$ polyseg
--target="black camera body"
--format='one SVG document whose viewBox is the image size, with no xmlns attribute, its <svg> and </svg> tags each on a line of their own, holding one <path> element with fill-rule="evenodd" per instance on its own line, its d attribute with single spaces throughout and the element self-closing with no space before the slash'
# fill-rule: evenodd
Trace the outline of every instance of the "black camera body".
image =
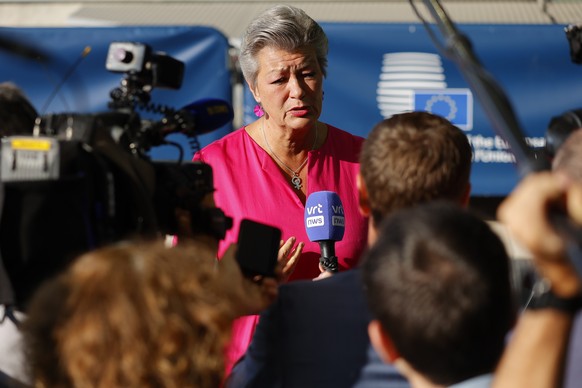
<svg viewBox="0 0 582 388">
<path fill-rule="evenodd" d="M 565 33 L 569 44 L 570 50 L 571 62 L 578 64 L 582 64 L 582 27 L 578 25 L 568 25 L 565 29 Z"/>
<path fill-rule="evenodd" d="M 135 237 L 151 237 L 178 234 L 180 226 L 176 216 L 176 209 L 188 211 L 191 216 L 191 229 L 194 233 L 210 235 L 220 240 L 233 223 L 219 208 L 203 206 L 203 199 L 214 191 L 212 169 L 205 163 L 176 161 L 164 162 L 152 161 L 147 154 L 154 137 L 159 144 L 165 135 L 188 125 L 173 108 L 165 107 L 154 109 L 164 117 L 158 122 L 140 120 L 139 109 L 155 110 L 149 106 L 149 93 L 154 86 L 180 88 L 183 64 L 167 56 L 153 53 L 147 45 L 124 42 L 111 44 L 106 65 L 108 69 L 127 73 L 120 86 L 112 92 L 111 110 L 97 114 L 65 113 L 45 115 L 38 118 L 32 136 L 13 136 L 2 139 L 0 154 L 0 253 L 19 303 L 26 300 L 40 282 L 58 271 L 75 256 L 103 245 Z M 184 131 L 189 136 L 196 136 L 194 131 Z M 126 56 L 122 57 L 119 50 L 125 50 Z"/>
<path fill-rule="evenodd" d="M 150 81 L 144 82 L 154 88 L 160 88 L 179 89 L 182 84 L 184 69 L 184 63 L 160 52 L 154 53 L 150 46 L 142 43 L 126 42 L 114 42 L 110 44 L 106 61 L 106 69 L 112 72 L 117 72 L 131 74 L 138 74 L 143 78 Z"/>
</svg>

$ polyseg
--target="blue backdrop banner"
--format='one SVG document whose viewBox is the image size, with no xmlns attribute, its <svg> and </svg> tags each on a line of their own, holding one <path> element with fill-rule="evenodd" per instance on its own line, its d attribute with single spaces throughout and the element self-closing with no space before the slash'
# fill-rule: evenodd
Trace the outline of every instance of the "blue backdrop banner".
<svg viewBox="0 0 582 388">
<path fill-rule="evenodd" d="M 228 41 L 218 30 L 205 27 L 175 26 L 169 27 L 64 28 L 0 28 L 0 37 L 11 44 L 20 43 L 46 55 L 46 61 L 31 59 L 7 50 L 0 50 L 0 81 L 11 81 L 21 87 L 41 114 L 69 112 L 80 113 L 94 113 L 108 110 L 111 90 L 119 86 L 125 74 L 109 72 L 105 67 L 107 53 L 111 42 L 138 42 L 150 45 L 154 53 L 164 53 L 183 62 L 185 66 L 183 82 L 179 90 L 156 88 L 151 92 L 151 103 L 178 109 L 195 101 L 210 98 L 222 99 L 230 103 L 232 98 L 228 60 Z M 155 159 L 173 160 L 179 155 L 175 147 L 161 146 L 151 149 L 151 156 Z M 232 123 L 198 138 L 202 146 L 221 137 L 232 130 Z M 188 138 L 180 134 L 171 134 L 167 138 L 184 146 L 185 160 L 190 160 L 192 155 Z M 49 97 L 70 70 L 70 76 L 50 102 Z M 138 111 L 142 118 L 154 120 L 161 118 L 159 114 Z M 85 58 L 80 59 L 83 51 L 88 45 L 92 49 Z"/>
<path fill-rule="evenodd" d="M 504 141 L 494 133 L 487 117 L 454 63 L 442 57 L 421 24 L 322 23 L 330 42 L 328 76 L 324 84 L 325 96 L 322 120 L 364 137 L 377 122 L 395 113 L 415 109 L 429 110 L 448 118 L 466 132 L 474 151 L 472 179 L 474 195 L 505 195 L 514 187 L 518 179 L 513 157 Z M 218 98 L 231 102 L 231 76 L 228 67 L 228 41 L 219 31 L 210 28 L 178 26 L 172 27 L 52 28 L 0 28 L 0 36 L 11 41 L 22 42 L 47 54 L 48 60 L 44 62 L 28 59 L 0 49 L 0 80 L 14 82 L 21 86 L 41 113 L 77 112 L 90 113 L 106 110 L 110 91 L 119 85 L 123 75 L 105 70 L 105 58 L 110 43 L 114 41 L 129 41 L 147 43 L 156 51 L 162 51 L 184 62 L 186 67 L 183 85 L 180 90 L 155 89 L 152 93 L 152 102 L 178 108 L 205 98 Z M 506 92 L 529 144 L 535 147 L 543 147 L 546 128 L 552 117 L 582 106 L 582 68 L 570 61 L 569 48 L 563 27 L 558 25 L 461 25 L 457 26 L 471 40 L 478 58 Z M 150 154 L 156 159 L 174 159 L 177 154 L 172 147 L 155 147 Z M 253 113 L 254 101 L 247 89 L 243 108 L 245 124 L 255 119 Z M 198 138 L 203 146 L 232 130 L 231 124 Z M 77 61 L 77 66 L 54 99 L 49 104 L 48 99 L 59 83 Z M 182 135 L 170 135 L 170 139 L 182 143 L 189 158 L 188 141 Z M 86 45 L 92 49 L 88 57 L 78 60 Z"/>
<path fill-rule="evenodd" d="M 474 196 L 506 195 L 514 187 L 518 179 L 513 156 L 507 149 L 507 144 L 493 132 L 489 121 L 455 64 L 441 55 L 421 24 L 394 24 L 322 23 L 330 43 L 328 75 L 324 83 L 325 97 L 321 120 L 364 137 L 377 122 L 395 113 L 413 109 L 428 110 L 448 118 L 465 131 L 474 149 L 472 180 Z M 478 57 L 486 69 L 498 82 L 508 95 L 529 144 L 535 147 L 542 147 L 547 126 L 551 118 L 569 110 L 582 106 L 582 68 L 570 61 L 569 46 L 562 25 L 465 25 L 459 24 L 458 29 L 469 37 Z M 248 92 L 245 96 L 245 121 L 253 120 L 252 111 L 254 101 Z"/>
</svg>

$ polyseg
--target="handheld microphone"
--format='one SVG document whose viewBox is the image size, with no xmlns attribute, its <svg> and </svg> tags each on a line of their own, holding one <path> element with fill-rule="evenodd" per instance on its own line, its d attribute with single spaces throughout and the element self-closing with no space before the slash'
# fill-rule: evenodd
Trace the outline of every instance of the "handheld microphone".
<svg viewBox="0 0 582 388">
<path fill-rule="evenodd" d="M 310 194 L 306 201 L 304 217 L 306 231 L 310 241 L 319 243 L 321 252 L 320 264 L 329 272 L 338 272 L 338 262 L 335 253 L 335 242 L 342 240 L 345 229 L 345 221 L 343 205 L 337 193 L 330 191 L 321 191 Z"/>
</svg>

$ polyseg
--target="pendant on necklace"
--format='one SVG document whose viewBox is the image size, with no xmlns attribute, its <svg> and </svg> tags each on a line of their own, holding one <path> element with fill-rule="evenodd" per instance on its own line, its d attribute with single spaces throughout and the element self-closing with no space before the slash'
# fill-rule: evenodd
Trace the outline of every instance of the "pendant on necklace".
<svg viewBox="0 0 582 388">
<path fill-rule="evenodd" d="M 296 174 L 298 173 L 294 173 L 293 177 L 292 177 L 291 181 L 295 189 L 300 190 L 302 186 L 302 182 L 301 178 Z"/>
</svg>

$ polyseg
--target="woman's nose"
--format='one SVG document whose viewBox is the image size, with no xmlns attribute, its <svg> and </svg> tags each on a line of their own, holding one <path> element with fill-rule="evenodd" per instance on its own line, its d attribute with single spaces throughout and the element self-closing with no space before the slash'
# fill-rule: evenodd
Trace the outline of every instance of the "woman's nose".
<svg viewBox="0 0 582 388">
<path fill-rule="evenodd" d="M 304 86 L 301 81 L 301 80 L 296 77 L 291 77 L 290 81 L 289 82 L 290 93 L 290 97 L 295 98 L 302 98 L 305 93 Z"/>
</svg>

